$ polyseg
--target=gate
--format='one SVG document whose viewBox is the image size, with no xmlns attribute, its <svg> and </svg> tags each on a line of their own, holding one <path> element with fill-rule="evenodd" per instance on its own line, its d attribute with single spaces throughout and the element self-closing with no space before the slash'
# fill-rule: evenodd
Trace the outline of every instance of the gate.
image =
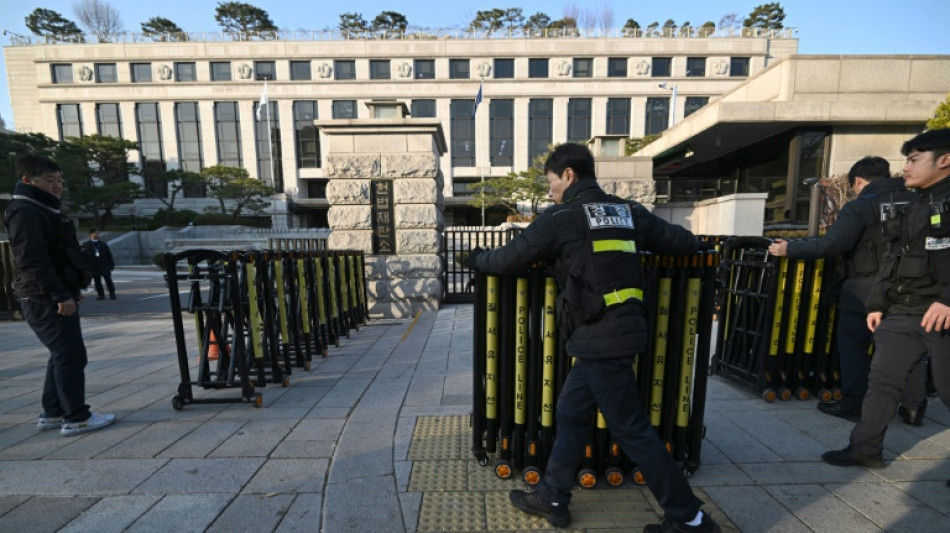
<svg viewBox="0 0 950 533">
<path fill-rule="evenodd" d="M 504 245 L 520 232 L 522 228 L 506 228 L 474 226 L 458 226 L 445 228 L 443 236 L 442 263 L 444 298 L 445 303 L 463 303 L 474 302 L 474 272 L 464 265 L 469 252 L 477 247 L 488 249 L 499 247 Z"/>
</svg>

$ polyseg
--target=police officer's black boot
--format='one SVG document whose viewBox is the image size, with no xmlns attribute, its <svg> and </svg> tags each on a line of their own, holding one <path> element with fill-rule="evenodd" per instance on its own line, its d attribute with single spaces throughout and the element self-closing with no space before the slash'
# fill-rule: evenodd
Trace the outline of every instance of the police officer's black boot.
<svg viewBox="0 0 950 533">
<path fill-rule="evenodd" d="M 704 511 L 699 511 L 702 515 L 700 523 L 694 526 L 692 526 L 685 522 L 680 522 L 666 519 L 660 524 L 650 524 L 645 526 L 643 532 L 646 533 L 721 533 L 721 527 L 713 520 L 709 514 Z"/>
<path fill-rule="evenodd" d="M 566 528 L 571 522 L 571 517 L 566 505 L 560 505 L 556 503 L 549 504 L 542 501 L 536 492 L 532 492 L 516 490 L 512 490 L 509 495 L 511 503 L 517 508 L 523 512 L 536 516 L 542 517 L 557 528 Z"/>
<path fill-rule="evenodd" d="M 902 404 L 898 409 L 898 413 L 904 422 L 909 425 L 916 426 L 921 426 L 927 405 L 927 401 L 925 398 L 922 403 L 915 409 L 909 409 Z"/>
</svg>

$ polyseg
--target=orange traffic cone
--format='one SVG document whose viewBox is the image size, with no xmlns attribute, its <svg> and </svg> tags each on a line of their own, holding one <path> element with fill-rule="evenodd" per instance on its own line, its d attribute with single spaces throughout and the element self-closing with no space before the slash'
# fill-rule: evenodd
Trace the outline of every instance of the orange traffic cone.
<svg viewBox="0 0 950 533">
<path fill-rule="evenodd" d="M 208 361 L 218 360 L 219 356 L 219 349 L 217 341 L 213 331 L 212 329 L 209 333 Z"/>
</svg>

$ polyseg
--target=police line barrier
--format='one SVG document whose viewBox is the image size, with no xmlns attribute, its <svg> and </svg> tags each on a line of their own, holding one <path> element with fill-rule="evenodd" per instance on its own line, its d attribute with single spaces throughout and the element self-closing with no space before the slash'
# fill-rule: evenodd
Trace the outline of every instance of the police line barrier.
<svg viewBox="0 0 950 533">
<path fill-rule="evenodd" d="M 834 347 L 836 316 L 835 302 L 836 262 L 828 260 L 790 260 L 785 257 L 775 257 L 768 254 L 769 239 L 758 237 L 732 238 L 723 243 L 722 267 L 720 273 L 722 287 L 716 349 L 712 365 L 712 372 L 754 388 L 766 401 L 787 400 L 794 396 L 802 400 L 807 399 L 814 393 L 823 401 L 841 398 L 837 353 Z"/>
<path fill-rule="evenodd" d="M 181 381 L 172 402 L 174 409 L 182 409 L 186 404 L 247 402 L 259 407 L 263 399 L 256 389 L 271 383 L 288 386 L 294 369 L 310 370 L 313 357 L 327 357 L 329 345 L 340 346 L 340 339 L 368 321 L 363 254 L 357 251 L 237 251 L 190 250 L 165 256 L 166 280 L 169 292 Z M 240 388 L 240 397 L 196 397 L 192 389 L 196 386 L 205 389 Z M 185 313 L 193 316 L 197 361 L 193 367 L 194 350 L 189 350 L 189 337 L 185 330 Z"/>
<path fill-rule="evenodd" d="M 9 241 L 0 241 L 0 319 L 11 319 L 22 320 L 23 316 L 16 296 L 13 289 L 13 283 L 15 279 L 17 271 L 14 261 L 12 246 Z"/>
<path fill-rule="evenodd" d="M 555 305 L 558 289 L 554 279 L 539 265 L 519 276 L 476 276 L 473 351 L 472 453 L 483 467 L 493 461 L 494 474 L 507 479 L 519 473 L 525 482 L 532 485 L 539 483 L 556 435 L 556 402 L 572 363 L 556 324 Z M 644 292 L 653 336 L 645 352 L 637 356 L 634 365 L 641 400 L 653 426 L 688 476 L 699 467 L 704 429 L 704 415 L 718 254 L 709 252 L 681 258 L 641 254 L 645 276 Z M 614 487 L 631 478 L 642 484 L 646 482 L 610 435 L 609 424 L 598 411 L 578 475 L 579 485 L 592 488 L 602 480 Z"/>
</svg>

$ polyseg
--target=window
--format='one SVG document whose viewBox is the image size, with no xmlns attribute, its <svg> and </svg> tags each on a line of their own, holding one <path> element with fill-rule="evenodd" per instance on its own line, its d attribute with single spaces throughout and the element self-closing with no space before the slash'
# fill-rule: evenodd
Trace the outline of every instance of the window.
<svg viewBox="0 0 950 533">
<path fill-rule="evenodd" d="M 72 64 L 51 64 L 52 82 L 56 84 L 73 83 Z"/>
<path fill-rule="evenodd" d="M 370 60 L 369 67 L 370 65 L 370 79 L 391 79 L 391 65 L 390 60 Z"/>
<path fill-rule="evenodd" d="M 334 60 L 334 74 L 336 80 L 349 80 L 356 79 L 355 64 L 355 60 Z"/>
<path fill-rule="evenodd" d="M 260 115 L 261 120 L 255 121 L 255 138 L 258 173 L 258 179 L 272 184 L 277 192 L 284 192 L 281 151 L 281 140 L 277 102 L 269 101 L 262 108 L 259 103 L 255 103 L 255 116 Z"/>
<path fill-rule="evenodd" d="M 196 70 L 196 66 L 194 62 L 177 62 L 174 64 L 175 80 L 178 82 L 192 82 L 197 81 Z"/>
<path fill-rule="evenodd" d="M 290 68 L 291 80 L 312 80 L 311 61 L 290 61 Z"/>
<path fill-rule="evenodd" d="M 418 118 L 436 118 L 436 101 L 433 99 L 420 99 L 411 101 L 411 117 Z"/>
<path fill-rule="evenodd" d="M 180 168 L 191 172 L 200 172 L 203 166 L 201 146 L 200 123 L 199 119 L 198 106 L 196 102 L 175 103 L 176 128 Z M 202 193 L 199 197 L 205 196 Z"/>
<path fill-rule="evenodd" d="M 473 119 L 473 113 L 474 99 L 458 99 L 450 101 L 451 165 L 455 167 L 475 167 L 475 123 Z"/>
<path fill-rule="evenodd" d="M 79 104 L 59 104 L 57 107 L 57 115 L 60 138 L 60 141 L 64 141 L 69 137 L 82 137 L 83 133 L 82 128 Z"/>
<path fill-rule="evenodd" d="M 529 78 L 548 78 L 548 58 L 531 58 L 529 61 Z"/>
<path fill-rule="evenodd" d="M 150 63 L 133 63 L 130 65 L 131 69 L 131 81 L 134 83 L 152 82 L 152 72 Z"/>
<path fill-rule="evenodd" d="M 749 74 L 750 58 L 746 57 L 732 57 L 730 60 L 730 77 L 747 77 Z"/>
<path fill-rule="evenodd" d="M 513 135 L 514 121 L 514 99 L 491 99 L 490 104 L 490 166 L 513 166 L 514 139 Z"/>
<path fill-rule="evenodd" d="M 709 100 L 709 97 L 686 97 L 685 101 L 684 116 L 688 116 L 707 104 Z"/>
<path fill-rule="evenodd" d="M 231 81 L 232 77 L 231 72 L 231 66 L 230 62 L 213 62 L 210 64 L 211 68 L 211 81 Z"/>
<path fill-rule="evenodd" d="M 686 74 L 687 77 L 705 77 L 706 61 L 706 57 L 687 57 Z"/>
<path fill-rule="evenodd" d="M 293 104 L 295 134 L 295 142 L 297 166 L 301 168 L 317 168 L 321 166 L 321 160 L 319 134 L 314 122 L 317 118 L 317 101 L 298 101 Z"/>
<path fill-rule="evenodd" d="M 115 63 L 102 63 L 100 64 L 95 64 L 95 77 L 96 83 L 117 83 L 117 75 Z"/>
<path fill-rule="evenodd" d="M 450 59 L 449 64 L 449 75 L 450 79 L 466 79 L 470 78 L 470 64 L 468 59 Z"/>
<path fill-rule="evenodd" d="M 333 119 L 354 119 L 358 118 L 355 100 L 333 100 L 332 107 Z"/>
<path fill-rule="evenodd" d="M 120 117 L 119 114 L 119 105 L 116 103 L 102 103 L 96 105 L 96 116 L 99 135 L 104 136 L 108 136 L 118 138 L 122 138 Z"/>
<path fill-rule="evenodd" d="M 578 78 L 588 78 L 592 77 L 593 58 L 574 58 L 573 63 L 573 77 Z"/>
<path fill-rule="evenodd" d="M 255 61 L 254 66 L 255 80 L 276 80 L 276 71 L 275 62 L 271 61 Z"/>
<path fill-rule="evenodd" d="M 167 197 L 167 184 L 158 180 L 149 180 L 150 169 L 163 170 L 163 163 L 164 159 L 161 133 L 159 107 L 158 103 L 138 103 L 135 109 L 136 125 L 141 157 L 141 168 L 143 169 L 146 189 L 154 196 Z"/>
<path fill-rule="evenodd" d="M 434 60 L 415 60 L 414 63 L 415 79 L 435 79 L 435 69 Z"/>
<path fill-rule="evenodd" d="M 215 121 L 216 143 L 218 159 L 218 164 L 233 167 L 242 167 L 240 126 L 238 106 L 236 102 L 216 102 L 214 107 L 215 113 Z"/>
<path fill-rule="evenodd" d="M 652 58 L 652 77 L 671 77 L 671 68 L 672 58 L 666 57 Z"/>
<path fill-rule="evenodd" d="M 514 59 L 507 58 L 503 59 L 494 59 L 494 79 L 507 79 L 514 78 Z"/>
<path fill-rule="evenodd" d="M 608 58 L 608 77 L 627 77 L 627 68 L 628 62 L 627 58 Z"/>
<path fill-rule="evenodd" d="M 629 135 L 630 129 L 630 120 L 631 110 L 630 99 L 626 98 L 609 98 L 607 102 L 606 131 L 607 134 L 620 134 Z"/>
<path fill-rule="evenodd" d="M 588 98 L 571 98 L 568 104 L 567 142 L 580 142 L 587 141 L 591 136 L 592 99 Z"/>
<path fill-rule="evenodd" d="M 669 108 L 670 98 L 648 98 L 646 103 L 645 124 L 645 135 L 652 135 L 661 133 L 668 127 L 669 121 Z"/>
<path fill-rule="evenodd" d="M 552 143 L 553 107 L 553 99 L 531 99 L 529 102 L 528 158 L 527 163 L 529 167 L 533 164 L 535 158 L 548 152 L 548 145 Z"/>
</svg>

